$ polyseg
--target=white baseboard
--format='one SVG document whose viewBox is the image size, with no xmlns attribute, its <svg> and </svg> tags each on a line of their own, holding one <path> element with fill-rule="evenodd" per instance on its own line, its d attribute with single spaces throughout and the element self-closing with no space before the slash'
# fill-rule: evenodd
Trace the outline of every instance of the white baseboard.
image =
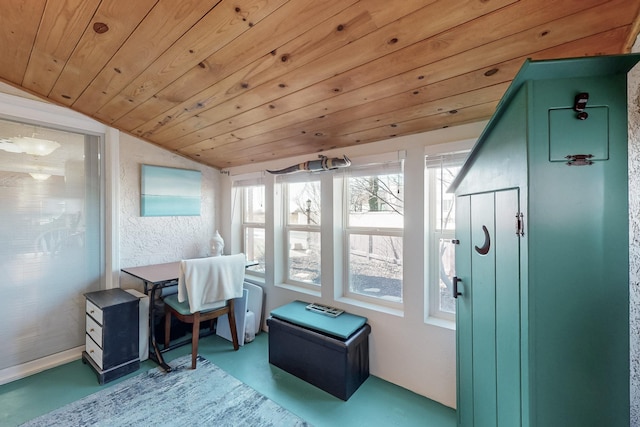
<svg viewBox="0 0 640 427">
<path fill-rule="evenodd" d="M 72 349 L 39 359 L 22 364 L 10 367 L 0 370 L 0 385 L 8 383 L 63 364 L 80 359 L 83 351 L 84 351 L 84 346 L 80 346 Z"/>
</svg>

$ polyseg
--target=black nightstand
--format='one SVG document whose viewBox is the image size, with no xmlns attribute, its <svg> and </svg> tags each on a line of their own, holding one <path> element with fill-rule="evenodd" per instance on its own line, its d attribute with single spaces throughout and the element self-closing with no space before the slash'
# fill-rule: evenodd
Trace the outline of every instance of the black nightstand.
<svg viewBox="0 0 640 427">
<path fill-rule="evenodd" d="M 140 365 L 139 354 L 139 299 L 122 289 L 117 288 L 86 293 L 86 349 L 83 353 L 83 362 L 88 363 L 96 373 L 100 384 L 114 380 L 138 369 Z"/>
</svg>

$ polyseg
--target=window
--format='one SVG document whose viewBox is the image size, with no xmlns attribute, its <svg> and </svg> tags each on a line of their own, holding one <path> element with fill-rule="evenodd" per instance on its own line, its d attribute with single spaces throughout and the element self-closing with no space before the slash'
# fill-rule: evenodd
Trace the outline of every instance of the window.
<svg viewBox="0 0 640 427">
<path fill-rule="evenodd" d="M 346 295 L 354 298 L 377 303 L 384 302 L 389 305 L 399 306 L 403 300 L 403 261 L 404 187 L 401 161 L 377 166 L 351 169 L 346 180 L 346 200 L 347 216 L 345 235 L 348 260 L 345 291 Z"/>
<path fill-rule="evenodd" d="M 242 187 L 242 195 L 243 199 L 242 204 L 242 221 L 243 251 L 246 255 L 249 262 L 258 264 L 247 267 L 247 270 L 257 275 L 264 276 L 265 272 L 265 186 L 262 184 L 253 184 Z"/>
<path fill-rule="evenodd" d="M 317 289 L 321 283 L 321 255 L 320 251 L 321 245 L 320 233 L 321 219 L 321 187 L 319 179 L 309 181 L 285 182 L 284 188 L 285 202 L 285 242 L 286 282 L 306 286 L 311 286 Z"/>
<path fill-rule="evenodd" d="M 455 320 L 455 300 L 452 295 L 452 284 L 455 273 L 455 244 L 451 242 L 455 237 L 455 195 L 446 191 L 460 170 L 467 153 L 457 154 L 431 156 L 427 157 L 426 164 L 428 179 L 428 211 L 429 249 L 428 278 L 427 293 L 429 297 L 429 316 L 450 320 Z"/>
</svg>

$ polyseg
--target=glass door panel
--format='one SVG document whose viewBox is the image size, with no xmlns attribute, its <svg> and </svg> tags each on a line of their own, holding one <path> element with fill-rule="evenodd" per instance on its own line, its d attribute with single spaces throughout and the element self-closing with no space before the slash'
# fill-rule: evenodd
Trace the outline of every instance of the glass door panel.
<svg viewBox="0 0 640 427">
<path fill-rule="evenodd" d="M 83 345 L 85 324 L 84 292 L 101 289 L 104 275 L 102 203 L 102 184 L 100 174 L 101 137 L 58 130 L 0 119 L 0 268 L 2 297 L 0 301 L 0 342 L 8 344 L 0 347 L 0 369 L 11 367 Z"/>
</svg>

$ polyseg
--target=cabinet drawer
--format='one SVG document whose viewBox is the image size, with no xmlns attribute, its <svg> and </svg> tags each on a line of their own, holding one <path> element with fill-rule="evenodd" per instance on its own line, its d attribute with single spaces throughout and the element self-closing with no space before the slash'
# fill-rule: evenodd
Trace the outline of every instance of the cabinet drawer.
<svg viewBox="0 0 640 427">
<path fill-rule="evenodd" d="M 91 337 L 101 348 L 103 345 L 103 329 L 101 325 L 97 323 L 97 322 L 87 314 L 86 319 L 86 333 L 91 336 Z"/>
<path fill-rule="evenodd" d="M 101 325 L 103 324 L 103 314 L 102 310 L 95 305 L 90 301 L 87 298 L 86 303 L 86 313 L 92 317 L 94 319 Z"/>
<path fill-rule="evenodd" d="M 86 335 L 85 346 L 85 350 L 98 366 L 103 370 L 103 352 L 101 348 L 93 341 L 89 335 Z"/>
</svg>

